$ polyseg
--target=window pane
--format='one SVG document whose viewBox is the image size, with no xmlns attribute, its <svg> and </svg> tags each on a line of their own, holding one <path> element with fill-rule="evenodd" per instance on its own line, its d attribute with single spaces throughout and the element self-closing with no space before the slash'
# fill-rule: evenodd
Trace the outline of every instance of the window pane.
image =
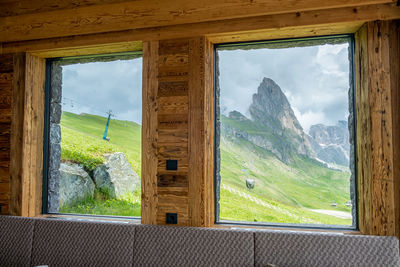
<svg viewBox="0 0 400 267">
<path fill-rule="evenodd" d="M 314 40 L 223 46 L 217 47 L 218 85 L 217 124 L 221 131 L 217 141 L 218 146 L 217 181 L 219 185 L 219 220 L 274 223 L 353 225 L 353 181 L 354 151 L 350 141 L 350 134 L 353 130 L 352 102 L 349 97 L 352 93 L 350 74 L 351 64 L 349 57 L 350 45 L 349 38 Z"/>
<path fill-rule="evenodd" d="M 142 84 L 142 60 L 141 55 L 133 54 L 131 55 L 102 57 L 98 58 L 64 59 L 51 62 L 50 126 L 49 144 L 48 199 L 48 212 L 127 216 L 140 216 L 141 152 Z"/>
</svg>

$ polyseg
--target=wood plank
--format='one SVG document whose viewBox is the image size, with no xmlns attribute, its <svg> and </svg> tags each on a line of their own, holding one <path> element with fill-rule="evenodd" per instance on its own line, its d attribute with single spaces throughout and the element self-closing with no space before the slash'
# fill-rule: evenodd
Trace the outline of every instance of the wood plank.
<svg viewBox="0 0 400 267">
<path fill-rule="evenodd" d="M 173 96 L 169 97 L 159 97 L 158 100 L 158 105 L 159 107 L 158 114 L 164 115 L 167 114 L 188 114 L 188 96 Z"/>
<path fill-rule="evenodd" d="M 393 142 L 393 162 L 394 192 L 395 214 L 395 235 L 400 239 L 400 163 L 400 105 L 397 103 L 400 103 L 400 66 L 399 62 L 400 54 L 400 21 L 398 20 L 390 23 L 389 28 L 389 36 L 390 48 L 389 52 L 390 64 L 390 73 L 391 79 L 390 83 L 391 91 L 392 120 Z"/>
<path fill-rule="evenodd" d="M 272 39 L 327 35 L 349 33 L 355 33 L 364 22 L 375 20 L 386 20 L 400 18 L 400 8 L 394 4 L 383 4 L 344 8 L 339 8 L 323 10 L 286 13 L 288 14 L 271 15 L 210 22 L 141 29 L 129 30 L 120 30 L 113 32 L 84 35 L 77 35 L 66 37 L 27 41 L 3 43 L 3 53 L 30 52 L 69 48 L 85 47 L 136 41 L 142 40 L 146 41 L 163 39 L 184 38 L 207 35 L 213 43 L 221 43 L 233 41 L 263 40 Z"/>
<path fill-rule="evenodd" d="M 214 171 L 214 134 L 215 124 L 214 120 L 215 116 L 214 109 L 214 46 L 207 38 L 205 41 L 205 48 L 204 75 L 205 85 L 204 120 L 205 128 L 204 137 L 204 149 L 205 153 L 204 158 L 204 170 L 205 198 L 205 207 L 206 211 L 205 218 L 205 226 L 210 227 L 214 225 L 215 219 L 215 210 L 214 212 L 215 205 L 214 178 L 215 180 Z"/>
<path fill-rule="evenodd" d="M 145 0 L 137 0 L 128 2 L 103 5 L 99 5 L 63 10 L 46 12 L 38 14 L 29 14 L 0 18 L 0 42 L 5 42 L 85 34 L 154 27 L 229 19 L 246 17 L 324 9 L 361 6 L 371 4 L 395 3 L 397 0 L 340 0 L 330 1 L 308 0 L 300 0 L 293 2 L 279 2 L 271 0 L 260 0 L 256 1 L 238 0 L 234 1 L 214 0 L 192 1 L 173 0 L 169 1 Z"/>
<path fill-rule="evenodd" d="M 7 202 L 4 202 L 0 201 L 0 203 L 2 206 L 1 216 L 2 215 L 9 215 L 9 206 Z"/>
<path fill-rule="evenodd" d="M 36 216 L 42 213 L 42 183 L 43 177 L 42 173 L 43 169 L 43 147 L 44 125 L 44 114 L 43 110 L 45 97 L 45 88 L 46 66 L 45 60 L 31 55 L 27 53 L 26 58 L 25 89 L 25 100 L 23 138 L 22 164 L 23 172 L 23 179 L 29 183 L 29 194 L 27 191 L 23 201 L 28 203 L 28 209 L 25 213 L 22 209 L 22 215 L 32 217 Z M 23 202 L 23 207 L 26 205 Z"/>
<path fill-rule="evenodd" d="M 67 1 L 63 0 L 1 0 L 0 2 L 1 8 L 0 13 L 0 17 L 13 16 L 43 12 L 58 10 L 68 9 L 80 7 L 97 5 L 113 3 L 123 2 L 123 0 L 71 0 Z"/>
<path fill-rule="evenodd" d="M 372 148 L 371 149 L 371 171 L 372 175 L 371 180 L 371 186 L 373 218 L 372 227 L 374 234 L 385 235 L 393 235 L 395 231 L 394 211 L 393 164 L 392 121 L 390 75 L 389 53 L 388 26 L 388 22 L 376 22 L 368 24 L 369 83 L 371 119 L 371 128 L 376 130 L 371 131 Z"/>
<path fill-rule="evenodd" d="M 23 184 L 22 155 L 23 145 L 23 136 L 25 91 L 25 75 L 26 61 L 25 54 L 21 53 L 14 56 L 14 64 L 15 68 L 14 72 L 13 89 L 13 103 L 12 107 L 13 119 L 11 125 L 11 141 L 10 139 L 11 146 L 10 177 L 10 198 L 9 211 L 11 215 L 20 216 L 22 215 L 22 208 L 23 192 L 27 191 L 25 186 Z"/>
<path fill-rule="evenodd" d="M 158 82 L 157 78 L 158 72 L 158 42 L 143 42 L 143 76 L 142 85 L 143 87 L 142 98 L 143 111 L 142 120 L 142 180 L 141 187 L 142 191 L 141 214 L 141 222 L 144 224 L 157 224 L 157 207 L 158 203 L 157 188 L 157 160 L 158 156 L 157 151 L 157 141 L 158 137 L 157 132 L 157 127 L 158 123 L 157 118 L 157 100 Z"/>
<path fill-rule="evenodd" d="M 47 50 L 42 50 L 36 51 L 30 54 L 43 58 L 56 58 L 61 57 L 82 56 L 103 54 L 118 53 L 123 52 L 142 51 L 142 41 L 133 41 L 131 42 L 125 42 L 113 44 L 106 44 L 86 46 L 82 46 L 65 48 L 58 48 Z"/>
<path fill-rule="evenodd" d="M 188 130 L 186 129 L 160 129 L 158 132 L 159 139 L 158 137 L 158 139 L 159 143 L 163 144 L 170 143 L 187 143 L 188 141 Z"/>
<path fill-rule="evenodd" d="M 204 133 L 204 104 L 205 82 L 204 77 L 205 73 L 204 64 L 203 65 L 204 60 L 205 38 L 193 38 L 190 42 L 190 49 L 189 53 L 190 57 L 190 69 L 189 92 L 189 105 L 190 109 L 189 118 L 189 163 L 190 167 L 189 172 L 189 215 L 190 225 L 195 226 L 205 226 L 206 222 L 205 223 L 206 210 L 204 198 L 205 198 L 204 169 Z"/>
<path fill-rule="evenodd" d="M 157 151 L 159 158 L 168 159 L 177 159 L 186 158 L 188 154 L 188 144 L 182 143 L 181 146 L 174 145 L 166 146 L 168 145 L 162 146 L 158 146 Z"/>
<path fill-rule="evenodd" d="M 0 182 L 0 202 L 7 203 L 9 199 L 10 189 L 10 184 L 7 182 Z"/>
<path fill-rule="evenodd" d="M 13 55 L 14 54 L 2 52 L 4 53 L 2 55 L 1 43 L 0 46 L 0 63 L 1 61 L 0 68 L 0 74 L 3 75 L 6 73 L 12 73 L 13 71 Z"/>
<path fill-rule="evenodd" d="M 187 188 L 188 184 L 188 177 L 184 175 L 158 175 L 158 179 L 157 186 L 160 187 L 182 187 Z"/>
<path fill-rule="evenodd" d="M 1 166 L 0 167 L 0 183 L 9 183 L 10 181 L 10 175 L 9 171 L 10 173 L 9 167 Z"/>
<path fill-rule="evenodd" d="M 159 85 L 158 92 L 158 96 L 162 97 L 163 96 L 187 96 L 188 94 L 188 81 L 181 81 L 177 82 L 160 82 Z"/>
<path fill-rule="evenodd" d="M 188 115 L 186 114 L 167 114 L 165 115 L 159 115 L 157 116 L 158 122 L 158 129 L 164 130 L 167 129 L 187 129 L 188 121 Z"/>
<path fill-rule="evenodd" d="M 43 111 L 44 103 L 45 65 L 45 60 L 29 55 L 20 54 L 15 56 L 14 65 L 15 65 L 13 95 L 13 116 L 11 132 L 11 143 L 10 182 L 11 186 L 10 201 L 10 214 L 31 217 L 41 214 L 42 206 L 42 190 L 43 144 L 43 135 L 44 115 Z"/>
</svg>

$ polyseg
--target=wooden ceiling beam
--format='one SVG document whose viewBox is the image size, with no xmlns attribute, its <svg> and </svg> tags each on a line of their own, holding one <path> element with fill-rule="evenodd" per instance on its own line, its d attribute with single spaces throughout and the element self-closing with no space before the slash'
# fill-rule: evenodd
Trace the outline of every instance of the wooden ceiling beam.
<svg viewBox="0 0 400 267">
<path fill-rule="evenodd" d="M 133 30 L 87 35 L 17 42 L 3 43 L 0 47 L 0 53 L 30 52 L 42 57 L 61 57 L 66 49 L 74 53 L 79 53 L 73 48 L 86 47 L 91 54 L 96 54 L 96 47 L 111 46 L 112 52 L 133 51 L 141 48 L 137 41 L 145 41 L 180 38 L 185 38 L 205 35 L 214 43 L 255 40 L 313 36 L 333 34 L 354 33 L 364 23 L 368 21 L 396 19 L 400 18 L 400 8 L 394 4 L 379 5 L 345 8 L 339 8 L 326 10 L 298 12 L 278 15 L 271 15 L 222 21 L 208 22 Z"/>
<path fill-rule="evenodd" d="M 394 3 L 398 0 L 333 0 L 329 1 L 311 0 L 284 1 L 266 0 L 185 0 L 172 0 L 168 1 L 156 0 L 138 0 L 126 2 L 91 6 L 68 9 L 0 18 L 0 42 L 6 42 L 61 37 L 76 35 L 89 34 L 156 27 L 221 20 L 287 13 L 296 13 L 306 11 L 348 7 L 353 7 L 377 4 Z"/>
<path fill-rule="evenodd" d="M 14 16 L 37 13 L 52 11 L 82 7 L 97 5 L 115 3 L 125 2 L 128 0 L 67 0 L 69 1 L 63 0 L 0 0 L 0 7 L 1 5 L 0 13 L 0 17 Z"/>
</svg>

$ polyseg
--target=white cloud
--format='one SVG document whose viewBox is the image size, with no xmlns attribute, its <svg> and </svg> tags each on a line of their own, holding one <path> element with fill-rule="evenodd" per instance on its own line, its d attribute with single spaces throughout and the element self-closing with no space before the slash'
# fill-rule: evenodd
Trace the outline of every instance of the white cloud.
<svg viewBox="0 0 400 267">
<path fill-rule="evenodd" d="M 88 113 L 106 116 L 106 112 L 110 110 L 116 115 L 116 119 L 134 121 L 141 124 L 142 111 L 142 58 L 118 61 L 67 65 L 63 67 L 63 83 L 62 88 L 63 100 L 64 104 L 62 109 L 76 113 Z"/>
</svg>

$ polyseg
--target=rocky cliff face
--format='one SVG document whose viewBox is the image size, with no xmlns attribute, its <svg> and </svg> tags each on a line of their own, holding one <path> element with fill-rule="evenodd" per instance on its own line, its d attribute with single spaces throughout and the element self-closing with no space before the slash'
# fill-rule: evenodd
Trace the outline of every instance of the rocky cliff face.
<svg viewBox="0 0 400 267">
<path fill-rule="evenodd" d="M 335 163 L 347 166 L 349 163 L 350 148 L 349 137 L 348 123 L 345 121 L 339 121 L 337 125 L 333 126 L 327 126 L 322 124 L 312 125 L 309 132 L 310 136 L 318 145 L 314 147 L 314 151 L 316 152 L 317 158 L 329 163 Z"/>
<path fill-rule="evenodd" d="M 310 129 L 310 135 L 306 134 L 297 119 L 285 95 L 277 84 L 272 79 L 264 78 L 258 88 L 257 93 L 253 95 L 253 101 L 249 108 L 251 120 L 247 118 L 238 111 L 233 111 L 229 113 L 229 120 L 225 120 L 221 125 L 222 133 L 235 138 L 244 138 L 254 144 L 270 151 L 282 161 L 290 164 L 292 156 L 296 154 L 318 159 L 327 163 L 333 163 L 347 166 L 349 161 L 349 154 L 350 150 L 348 126 L 346 121 L 340 121 L 337 126 L 326 126 L 321 124 L 313 125 Z M 258 130 L 250 130 L 256 128 Z"/>
<path fill-rule="evenodd" d="M 249 108 L 250 113 L 253 120 L 262 123 L 268 127 L 272 127 L 276 130 L 290 129 L 298 135 L 302 135 L 303 130 L 294 113 L 286 97 L 279 86 L 271 79 L 265 77 L 258 88 L 257 93 L 253 95 L 253 101 Z"/>
<path fill-rule="evenodd" d="M 257 90 L 257 93 L 253 95 L 253 101 L 249 108 L 250 114 L 254 122 L 260 123 L 272 130 L 273 134 L 283 137 L 283 141 L 292 145 L 289 149 L 294 151 L 295 153 L 311 157 L 315 156 L 310 143 L 295 115 L 291 107 L 289 102 L 279 86 L 271 79 L 267 78 L 264 78 Z M 286 155 L 285 158 L 289 158 Z"/>
</svg>

